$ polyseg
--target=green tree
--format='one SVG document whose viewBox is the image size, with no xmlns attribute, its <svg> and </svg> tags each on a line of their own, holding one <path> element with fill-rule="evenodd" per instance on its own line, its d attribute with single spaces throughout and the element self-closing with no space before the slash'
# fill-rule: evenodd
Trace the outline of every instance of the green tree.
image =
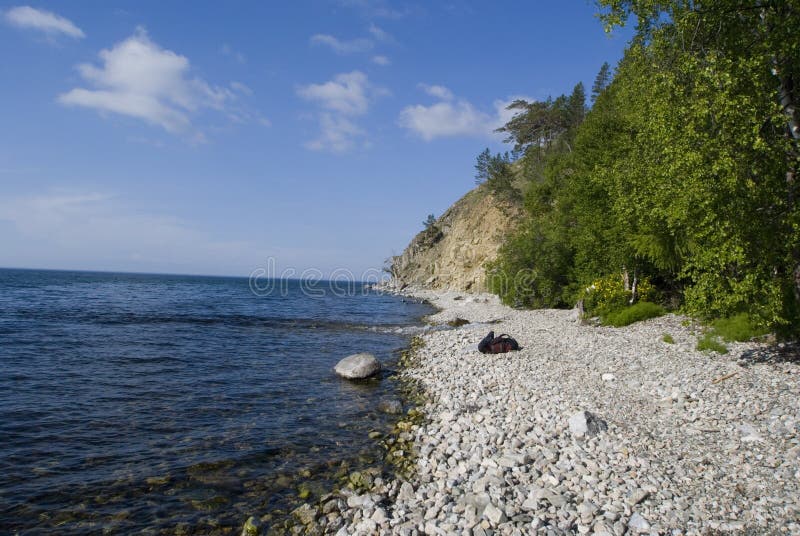
<svg viewBox="0 0 800 536">
<path fill-rule="evenodd" d="M 604 175 L 613 197 L 615 213 L 632 228 L 631 244 L 637 254 L 661 266 L 675 266 L 684 285 L 687 310 L 703 316 L 725 316 L 745 310 L 771 325 L 796 331 L 800 281 L 800 215 L 797 207 L 798 129 L 796 84 L 800 76 L 800 41 L 794 36 L 800 20 L 800 8 L 795 1 L 754 3 L 729 0 L 709 2 L 670 2 L 603 0 L 605 23 L 610 26 L 625 23 L 631 14 L 637 17 L 637 37 L 618 73 L 621 100 L 627 106 L 623 114 L 635 127 L 627 155 Z"/>
<path fill-rule="evenodd" d="M 477 156 L 475 167 L 476 172 L 475 177 L 475 183 L 479 185 L 487 181 L 489 177 L 489 167 L 492 156 L 489 148 L 487 148 Z"/>
<path fill-rule="evenodd" d="M 598 97 L 608 86 L 611 81 L 612 74 L 610 66 L 608 62 L 604 62 L 594 81 L 592 88 L 591 102 L 594 103 Z"/>
</svg>

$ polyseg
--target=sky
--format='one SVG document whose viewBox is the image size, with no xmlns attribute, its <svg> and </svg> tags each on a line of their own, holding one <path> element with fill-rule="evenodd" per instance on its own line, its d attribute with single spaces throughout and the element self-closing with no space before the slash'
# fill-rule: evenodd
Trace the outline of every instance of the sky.
<svg viewBox="0 0 800 536">
<path fill-rule="evenodd" d="M 616 65 L 631 35 L 625 28 L 606 35 L 592 2 L 573 0 L 554 2 L 396 2 L 388 0 L 301 0 L 289 2 L 103 1 L 12 3 L 0 2 L 0 267 L 14 267 L 247 276 L 256 269 L 294 272 L 348 270 L 357 278 L 367 270 L 382 268 L 385 258 L 400 253 L 431 213 L 438 216 L 474 185 L 474 158 L 486 147 L 498 152 L 511 149 L 494 130 L 511 118 L 504 106 L 516 98 L 539 100 L 569 92 L 581 80 L 588 89 L 604 61 Z"/>
</svg>

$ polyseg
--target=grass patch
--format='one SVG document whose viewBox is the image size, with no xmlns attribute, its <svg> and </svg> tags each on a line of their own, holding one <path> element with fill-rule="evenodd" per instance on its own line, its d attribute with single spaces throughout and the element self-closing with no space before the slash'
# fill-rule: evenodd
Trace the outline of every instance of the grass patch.
<svg viewBox="0 0 800 536">
<path fill-rule="evenodd" d="M 725 354 L 728 352 L 728 348 L 719 341 L 716 336 L 711 333 L 706 333 L 703 337 L 699 339 L 697 345 L 696 349 L 700 351 L 713 351 L 717 352 L 721 354 Z"/>
<path fill-rule="evenodd" d="M 667 311 L 661 306 L 654 303 L 642 301 L 630 306 L 610 311 L 602 315 L 601 320 L 603 324 L 616 327 L 626 326 L 635 322 L 657 317 L 664 315 Z"/>
<path fill-rule="evenodd" d="M 731 317 L 718 319 L 712 322 L 713 333 L 728 342 L 741 342 L 748 341 L 756 337 L 765 335 L 769 332 L 766 328 L 759 326 L 745 313 L 741 313 Z"/>
<path fill-rule="evenodd" d="M 675 344 L 675 341 L 671 334 L 666 333 L 662 337 L 662 341 L 669 344 Z"/>
</svg>

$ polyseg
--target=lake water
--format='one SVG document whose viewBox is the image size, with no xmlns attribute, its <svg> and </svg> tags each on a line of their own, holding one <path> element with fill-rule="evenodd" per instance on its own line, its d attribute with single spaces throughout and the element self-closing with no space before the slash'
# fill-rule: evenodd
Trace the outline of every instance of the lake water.
<svg viewBox="0 0 800 536">
<path fill-rule="evenodd" d="M 350 286 L 339 293 L 320 285 L 311 297 L 295 280 L 276 285 L 272 292 L 253 293 L 246 278 L 176 276 L 2 269 L 0 273 L 0 534 L 47 534 L 149 533 L 154 534 L 236 534 L 248 516 L 288 508 L 296 496 L 298 481 L 320 493 L 329 487 L 334 469 L 370 462 L 376 448 L 367 431 L 387 426 L 389 418 L 376 410 L 377 402 L 397 389 L 390 370 L 421 316 L 431 312 L 430 307 Z M 331 369 L 340 358 L 362 350 L 376 354 L 389 369 L 382 380 L 356 384 L 339 379 Z"/>
</svg>

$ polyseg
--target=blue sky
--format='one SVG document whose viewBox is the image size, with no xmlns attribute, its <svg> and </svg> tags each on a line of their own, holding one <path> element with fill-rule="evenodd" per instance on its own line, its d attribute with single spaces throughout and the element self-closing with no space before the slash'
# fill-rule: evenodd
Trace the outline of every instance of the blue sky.
<svg viewBox="0 0 800 536">
<path fill-rule="evenodd" d="M 380 268 L 385 258 L 402 250 L 430 212 L 438 215 L 473 186 L 475 156 L 484 148 L 507 150 L 492 130 L 509 118 L 502 106 L 514 98 L 540 99 L 570 91 L 579 80 L 589 88 L 603 61 L 618 62 L 630 33 L 605 34 L 592 3 L 581 0 L 554 2 L 394 2 L 375 0 L 314 0 L 290 2 L 60 2 L 27 4 L 0 2 L 0 118 L 0 266 L 235 275 L 246 275 L 274 258 L 278 269 L 349 269 L 357 275 L 369 268 Z"/>
</svg>

